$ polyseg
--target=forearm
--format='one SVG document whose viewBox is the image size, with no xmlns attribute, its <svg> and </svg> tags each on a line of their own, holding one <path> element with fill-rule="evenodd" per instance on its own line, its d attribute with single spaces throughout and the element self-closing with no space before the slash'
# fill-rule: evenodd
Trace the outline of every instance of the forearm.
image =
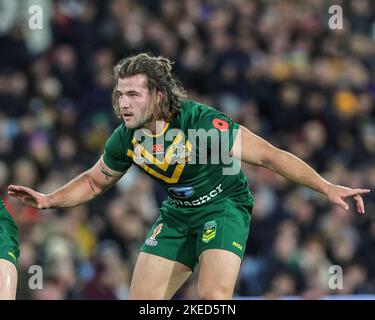
<svg viewBox="0 0 375 320">
<path fill-rule="evenodd" d="M 51 208 L 62 208 L 73 207 L 79 205 L 88 201 L 94 198 L 104 191 L 97 187 L 93 180 L 87 172 L 85 172 L 80 175 L 60 188 L 53 192 L 47 195 L 48 202 Z"/>
<path fill-rule="evenodd" d="M 342 186 L 332 184 L 323 178 L 312 168 L 306 163 L 297 157 L 288 152 L 282 150 L 275 147 L 265 140 L 250 131 L 244 127 L 240 125 L 240 131 L 236 138 L 235 142 L 231 151 L 231 155 L 244 162 L 255 165 L 265 167 L 279 174 L 292 181 L 303 185 L 323 194 L 333 203 L 347 210 L 349 209 L 349 205 L 342 199 L 349 197 L 353 197 L 356 202 L 357 211 L 361 214 L 365 212 L 363 200 L 361 194 L 370 192 L 370 189 L 353 189 Z"/>
<path fill-rule="evenodd" d="M 279 149 L 275 148 L 268 158 L 264 161 L 263 166 L 277 173 L 294 182 L 301 184 L 318 192 L 325 194 L 330 183 L 319 175 L 315 170 L 302 160 L 290 153 Z"/>
</svg>

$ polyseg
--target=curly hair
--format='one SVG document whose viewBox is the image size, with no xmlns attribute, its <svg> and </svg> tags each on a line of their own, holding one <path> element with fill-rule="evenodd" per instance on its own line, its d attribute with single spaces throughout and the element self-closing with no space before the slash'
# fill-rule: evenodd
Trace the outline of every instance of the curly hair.
<svg viewBox="0 0 375 320">
<path fill-rule="evenodd" d="M 172 119 L 179 113 L 181 101 L 187 97 L 186 92 L 178 80 L 171 74 L 173 62 L 168 59 L 161 56 L 157 57 L 147 53 L 140 53 L 140 54 L 121 59 L 114 68 L 114 75 L 116 84 L 112 93 L 112 103 L 114 111 L 117 117 L 121 119 L 121 116 L 116 87 L 118 79 L 121 79 L 141 74 L 147 77 L 147 84 L 154 107 L 152 111 L 155 119 L 169 121 Z M 163 96 L 161 101 L 157 106 L 156 101 L 156 94 L 157 90 L 161 92 Z"/>
</svg>

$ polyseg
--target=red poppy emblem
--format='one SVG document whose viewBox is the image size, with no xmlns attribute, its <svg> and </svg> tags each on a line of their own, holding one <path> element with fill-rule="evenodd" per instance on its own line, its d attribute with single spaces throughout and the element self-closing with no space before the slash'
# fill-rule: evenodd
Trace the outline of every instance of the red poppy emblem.
<svg viewBox="0 0 375 320">
<path fill-rule="evenodd" d="M 214 119 L 213 122 L 213 126 L 219 130 L 222 131 L 226 131 L 229 127 L 229 125 L 227 121 L 220 119 Z"/>
</svg>

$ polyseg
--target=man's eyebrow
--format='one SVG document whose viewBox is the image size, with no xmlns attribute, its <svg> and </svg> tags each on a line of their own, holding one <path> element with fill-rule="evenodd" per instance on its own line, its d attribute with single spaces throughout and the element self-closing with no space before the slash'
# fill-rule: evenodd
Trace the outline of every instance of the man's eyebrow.
<svg viewBox="0 0 375 320">
<path fill-rule="evenodd" d="M 116 89 L 116 91 L 117 93 L 126 94 L 139 93 L 139 91 L 133 89 L 131 90 L 126 90 L 122 91 L 118 89 Z"/>
</svg>

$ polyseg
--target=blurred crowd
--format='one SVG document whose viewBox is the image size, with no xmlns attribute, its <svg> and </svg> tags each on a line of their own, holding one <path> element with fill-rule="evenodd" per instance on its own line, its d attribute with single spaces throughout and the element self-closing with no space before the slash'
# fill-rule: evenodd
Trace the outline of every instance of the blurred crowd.
<svg viewBox="0 0 375 320">
<path fill-rule="evenodd" d="M 236 297 L 257 296 L 276 298 L 284 295 L 317 298 L 327 294 L 375 294 L 375 8 L 373 0 L 334 1 L 314 0 L 294 1 L 253 0 L 55 0 L 0 0 L 0 190 L 20 229 L 21 248 L 18 299 L 126 299 L 132 272 L 139 248 L 158 213 L 158 208 L 166 197 L 161 188 L 133 166 L 114 188 L 91 202 L 72 209 L 39 212 L 6 196 L 7 184 L 21 184 L 47 194 L 93 165 L 101 155 L 106 139 L 118 124 L 111 107 L 112 67 L 122 57 L 145 51 L 175 60 L 175 73 L 193 99 L 220 109 L 238 122 L 277 146 L 295 154 L 307 162 L 331 182 L 348 186 L 372 188 L 372 193 L 365 196 L 366 215 L 358 215 L 352 203 L 350 213 L 330 205 L 322 195 L 291 183 L 266 169 L 243 165 L 256 201 L 244 260 L 235 293 Z M 332 15 L 327 10 L 332 3 L 343 8 L 343 29 L 330 30 L 328 22 Z M 30 268 L 33 264 L 43 267 L 43 290 L 29 290 Z M 43 29 L 32 29 L 28 23 L 32 13 L 27 9 L 34 4 L 43 9 Z M 176 295 L 180 299 L 196 299 L 195 274 Z M 343 273 L 343 286 L 333 280 L 333 266 L 341 266 Z"/>
</svg>

